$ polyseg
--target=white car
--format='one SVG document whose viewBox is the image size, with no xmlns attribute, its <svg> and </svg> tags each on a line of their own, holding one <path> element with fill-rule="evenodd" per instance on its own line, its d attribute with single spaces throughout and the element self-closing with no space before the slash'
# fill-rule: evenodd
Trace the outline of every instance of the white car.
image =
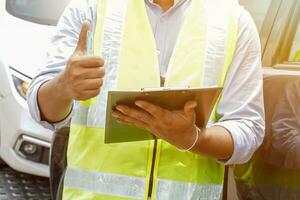
<svg viewBox="0 0 300 200">
<path fill-rule="evenodd" d="M 23 172 L 41 176 L 49 176 L 49 151 L 53 133 L 37 124 L 30 116 L 26 100 L 26 93 L 30 82 L 32 78 L 37 72 L 39 67 L 43 66 L 45 62 L 46 50 L 54 30 L 59 17 L 70 0 L 40 0 L 36 1 L 22 0 L 0 0 L 0 92 L 0 155 L 1 159 L 14 169 Z"/>
</svg>

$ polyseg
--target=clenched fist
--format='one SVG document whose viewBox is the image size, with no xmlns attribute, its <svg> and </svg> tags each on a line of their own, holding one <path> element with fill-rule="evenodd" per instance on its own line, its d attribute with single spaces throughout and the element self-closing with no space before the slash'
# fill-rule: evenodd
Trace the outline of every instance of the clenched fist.
<svg viewBox="0 0 300 200">
<path fill-rule="evenodd" d="M 86 100 L 96 96 L 100 93 L 100 90 L 103 83 L 103 78 L 105 74 L 105 71 L 103 66 L 104 62 L 100 57 L 94 56 L 86 55 L 87 50 L 86 43 L 87 37 L 87 33 L 90 28 L 90 22 L 86 20 L 83 24 L 75 52 L 73 54 L 69 59 L 67 65 L 65 69 L 61 74 L 60 81 L 63 85 L 65 90 L 65 94 L 68 98 L 76 100 Z"/>
</svg>

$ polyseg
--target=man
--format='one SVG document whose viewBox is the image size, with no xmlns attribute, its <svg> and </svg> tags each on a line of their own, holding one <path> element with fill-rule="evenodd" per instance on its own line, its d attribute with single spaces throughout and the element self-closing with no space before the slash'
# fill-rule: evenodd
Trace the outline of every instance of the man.
<svg viewBox="0 0 300 200">
<path fill-rule="evenodd" d="M 300 199 L 300 119 L 299 115 L 300 111 L 299 103 L 300 97 L 300 82 L 298 76 L 284 76 L 273 76 L 269 77 L 264 80 L 264 93 L 266 109 L 266 133 L 263 145 L 255 154 L 249 162 L 235 168 L 235 175 L 238 194 L 240 199 L 267 200 L 275 200 Z"/>
<path fill-rule="evenodd" d="M 58 30 L 52 41 L 52 47 L 49 52 L 47 65 L 32 82 L 28 98 L 29 106 L 34 119 L 48 128 L 56 129 L 68 124 L 72 116 L 68 153 L 68 166 L 64 183 L 63 199 L 220 199 L 224 173 L 223 164 L 245 163 L 262 142 L 264 134 L 264 113 L 262 99 L 262 82 L 259 38 L 254 24 L 249 14 L 234 1 L 172 0 L 143 1 L 103 0 L 72 1 L 58 24 Z M 139 109 L 129 107 L 125 105 L 118 105 L 113 115 L 119 123 L 147 129 L 162 140 L 116 144 L 103 144 L 103 137 L 107 91 L 113 88 L 124 89 L 138 89 L 144 87 L 158 87 L 163 85 L 171 87 L 176 86 L 207 87 L 218 85 L 224 88 L 220 101 L 208 127 L 195 127 L 195 109 L 197 102 L 188 101 L 181 110 L 167 110 L 149 102 L 141 101 L 135 102 Z M 86 37 L 88 30 L 94 31 L 94 56 L 86 55 Z"/>
<path fill-rule="evenodd" d="M 272 138 L 271 140 L 272 146 L 270 149 L 270 155 L 274 155 L 269 157 L 270 161 L 269 162 L 275 165 L 289 169 L 300 170 L 300 115 L 299 117 L 300 109 L 299 103 L 300 97 L 300 83 L 299 78 L 295 80 L 291 79 L 289 84 L 286 85 L 285 91 L 277 98 L 279 99 L 275 109 L 273 118 L 272 119 Z"/>
</svg>

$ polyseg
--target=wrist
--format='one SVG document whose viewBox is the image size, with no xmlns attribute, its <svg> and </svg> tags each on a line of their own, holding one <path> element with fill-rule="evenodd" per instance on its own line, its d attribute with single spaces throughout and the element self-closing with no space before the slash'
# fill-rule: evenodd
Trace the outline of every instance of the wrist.
<svg viewBox="0 0 300 200">
<path fill-rule="evenodd" d="M 54 85 L 54 87 L 56 91 L 59 91 L 56 93 L 63 102 L 72 102 L 73 100 L 73 98 L 70 91 L 68 86 L 65 80 L 66 80 L 66 78 L 64 72 L 63 70 L 63 72 L 59 74 L 56 78 L 53 79 L 55 87 Z"/>
<path fill-rule="evenodd" d="M 181 147 L 177 149 L 182 152 L 187 152 L 191 150 L 196 146 L 197 146 L 201 132 L 201 129 L 199 128 L 195 125 L 194 124 L 190 131 L 189 130 L 187 134 L 184 135 L 187 135 L 185 142 L 186 144 L 181 146 Z"/>
<path fill-rule="evenodd" d="M 64 91 L 57 82 L 57 77 L 56 77 L 44 83 L 40 86 L 37 94 L 37 98 L 38 106 L 40 111 L 41 119 L 47 121 L 51 123 L 54 123 L 60 121 L 66 117 L 70 111 L 71 110 L 73 101 L 69 99 L 64 96 Z M 51 99 L 51 101 L 48 100 Z"/>
</svg>

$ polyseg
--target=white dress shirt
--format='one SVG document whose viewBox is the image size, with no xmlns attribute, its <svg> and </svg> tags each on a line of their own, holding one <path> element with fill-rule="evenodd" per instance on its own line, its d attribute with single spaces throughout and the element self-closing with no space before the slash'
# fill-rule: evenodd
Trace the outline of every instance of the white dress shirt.
<svg viewBox="0 0 300 200">
<path fill-rule="evenodd" d="M 234 164 L 243 163 L 249 160 L 254 152 L 259 147 L 263 140 L 264 134 L 264 113 L 262 89 L 261 54 L 259 36 L 257 32 L 256 27 L 249 13 L 239 6 L 238 31 L 238 39 L 234 58 L 226 79 L 222 97 L 217 111 L 220 117 L 219 122 L 213 125 L 222 126 L 230 132 L 234 143 L 234 151 L 232 157 L 225 164 Z M 58 75 L 65 67 L 68 59 L 74 51 L 81 28 L 81 25 L 84 20 L 90 20 L 95 26 L 98 0 L 74 0 L 66 9 L 58 24 L 56 33 L 53 37 L 48 52 L 46 65 L 41 68 L 38 75 L 34 78 L 31 84 L 28 95 L 28 103 L 31 114 L 36 121 L 45 127 L 54 130 L 70 124 L 70 119 L 76 107 L 75 105 L 72 111 L 66 119 L 58 123 L 52 124 L 42 120 L 37 101 L 37 95 L 39 87 L 45 82 Z M 190 0 L 177 0 L 172 8 L 165 12 L 157 5 L 150 0 L 145 0 L 146 5 L 149 18 L 156 41 L 159 54 L 159 60 L 161 76 L 165 76 L 168 64 L 170 58 L 180 29 L 186 14 L 186 9 L 190 4 Z"/>
</svg>

